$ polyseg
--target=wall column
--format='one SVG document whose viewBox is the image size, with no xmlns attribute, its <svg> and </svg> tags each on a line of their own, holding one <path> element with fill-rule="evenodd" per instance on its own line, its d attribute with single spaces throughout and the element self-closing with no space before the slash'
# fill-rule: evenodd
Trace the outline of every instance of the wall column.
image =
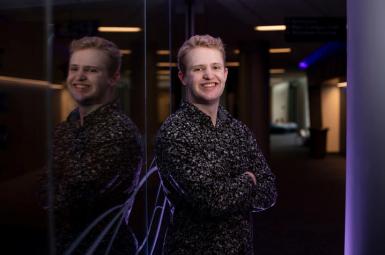
<svg viewBox="0 0 385 255">
<path fill-rule="evenodd" d="M 385 0 L 370 0 L 364 1 L 348 0 L 348 75 L 347 102 L 348 106 L 347 113 L 347 159 L 345 237 L 345 255 L 385 254 L 385 130 L 385 32 L 384 28 L 385 20 Z"/>
<path fill-rule="evenodd" d="M 269 133 L 270 122 L 269 111 L 269 75 L 268 71 L 269 65 L 268 53 L 269 45 L 264 42 L 257 42 L 253 42 L 243 43 L 240 48 L 240 58 L 239 85 L 237 91 L 237 102 L 239 109 L 239 119 L 247 125 L 254 134 L 256 139 L 264 154 L 268 159 L 270 154 Z"/>
</svg>

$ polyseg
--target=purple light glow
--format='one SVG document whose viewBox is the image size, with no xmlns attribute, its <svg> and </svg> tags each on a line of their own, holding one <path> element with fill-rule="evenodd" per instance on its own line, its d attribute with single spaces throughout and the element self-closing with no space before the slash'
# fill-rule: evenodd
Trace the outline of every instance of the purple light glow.
<svg viewBox="0 0 385 255">
<path fill-rule="evenodd" d="M 299 63 L 299 67 L 300 69 L 304 69 L 308 68 L 308 64 L 305 62 L 303 61 Z"/>
</svg>

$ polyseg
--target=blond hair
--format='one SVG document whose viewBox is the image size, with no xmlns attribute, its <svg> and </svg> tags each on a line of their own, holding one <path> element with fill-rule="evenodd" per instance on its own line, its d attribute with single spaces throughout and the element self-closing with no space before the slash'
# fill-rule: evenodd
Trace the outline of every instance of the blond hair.
<svg viewBox="0 0 385 255">
<path fill-rule="evenodd" d="M 120 71 L 121 63 L 121 54 L 119 49 L 116 44 L 103 38 L 99 37 L 87 37 L 87 36 L 77 40 L 73 40 L 70 45 L 70 52 L 71 56 L 75 51 L 86 49 L 95 49 L 103 51 L 108 56 L 109 60 L 109 64 L 107 65 L 107 69 L 110 76 L 114 75 L 115 73 Z"/>
<path fill-rule="evenodd" d="M 222 41 L 219 37 L 215 38 L 209 35 L 194 35 L 184 42 L 182 46 L 180 48 L 177 56 L 178 66 L 179 70 L 183 73 L 185 73 L 185 68 L 184 59 L 185 55 L 193 49 L 199 47 L 204 47 L 213 49 L 217 49 L 221 53 L 223 57 L 223 61 L 225 62 L 225 49 L 224 45 Z"/>
</svg>

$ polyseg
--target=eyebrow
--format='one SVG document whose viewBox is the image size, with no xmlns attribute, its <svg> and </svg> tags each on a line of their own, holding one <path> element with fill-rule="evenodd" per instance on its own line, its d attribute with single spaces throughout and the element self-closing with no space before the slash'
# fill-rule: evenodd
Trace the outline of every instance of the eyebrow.
<svg viewBox="0 0 385 255">
<path fill-rule="evenodd" d="M 198 64 L 200 65 L 196 65 L 190 66 L 193 68 L 202 67 L 206 67 L 206 65 L 202 64 Z"/>
<path fill-rule="evenodd" d="M 101 67 L 97 66 L 87 65 L 82 67 L 87 68 L 94 68 L 101 69 Z M 78 67 L 81 65 L 75 64 L 70 64 L 70 67 Z"/>
<path fill-rule="evenodd" d="M 211 63 L 208 65 L 224 65 L 222 63 L 218 62 L 213 62 L 215 63 Z M 206 64 L 196 64 L 198 65 L 194 65 L 191 67 L 202 66 L 206 66 Z"/>
</svg>

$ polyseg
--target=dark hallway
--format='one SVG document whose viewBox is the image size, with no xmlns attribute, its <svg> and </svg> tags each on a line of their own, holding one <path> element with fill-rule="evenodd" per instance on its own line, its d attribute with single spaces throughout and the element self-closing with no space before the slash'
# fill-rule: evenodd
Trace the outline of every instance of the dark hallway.
<svg viewBox="0 0 385 255">
<path fill-rule="evenodd" d="M 308 148 L 298 145 L 299 141 L 296 134 L 271 135 L 271 167 L 277 177 L 279 193 L 279 198 L 275 207 L 255 217 L 256 225 L 256 254 L 283 254 L 338 255 L 343 254 L 344 240 L 345 175 L 345 158 L 339 155 L 328 154 L 324 159 L 313 159 L 309 157 Z"/>
</svg>

